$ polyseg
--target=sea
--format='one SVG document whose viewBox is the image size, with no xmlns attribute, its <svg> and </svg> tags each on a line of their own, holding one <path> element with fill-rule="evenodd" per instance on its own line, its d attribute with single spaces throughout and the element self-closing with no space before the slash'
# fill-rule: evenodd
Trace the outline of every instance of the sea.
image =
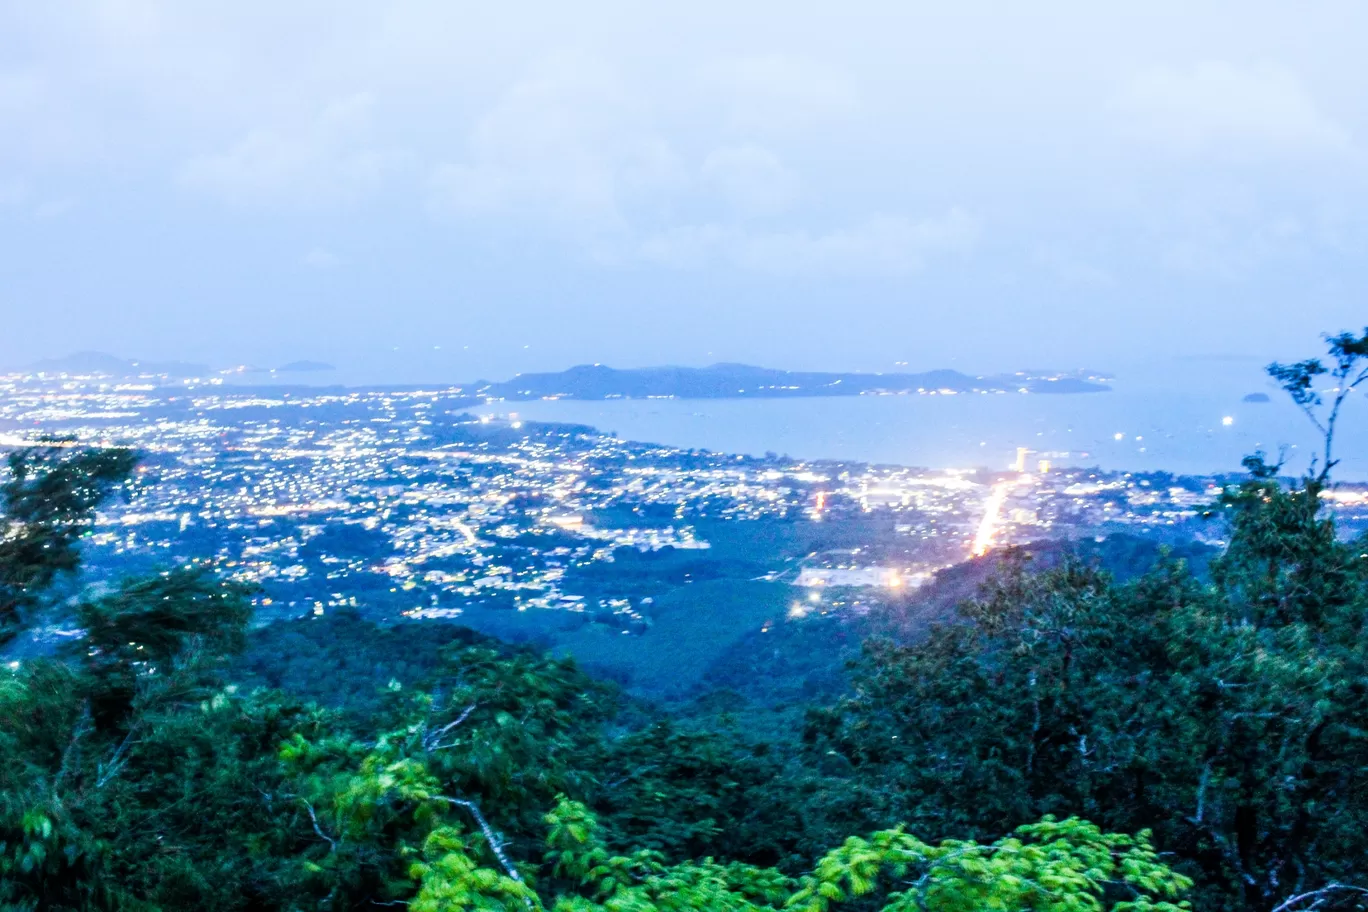
<svg viewBox="0 0 1368 912">
<path fill-rule="evenodd" d="M 1284 458 L 1288 473 L 1304 471 L 1321 448 L 1321 437 L 1307 417 L 1268 379 L 1259 360 L 1199 358 L 1152 361 L 1116 370 L 1111 391 L 1085 394 L 1017 394 L 902 395 L 785 399 L 693 400 L 677 399 L 501 402 L 472 411 L 526 420 L 587 424 L 624 439 L 725 452 L 941 468 L 1009 468 L 1024 447 L 1032 471 L 1045 459 L 1053 466 L 1095 466 L 1106 470 L 1204 475 L 1241 472 L 1241 458 L 1257 451 Z M 1336 437 L 1337 479 L 1368 482 L 1368 403 L 1359 391 L 1345 404 Z M 1248 401 L 1247 396 L 1263 393 L 1267 402 Z"/>
</svg>

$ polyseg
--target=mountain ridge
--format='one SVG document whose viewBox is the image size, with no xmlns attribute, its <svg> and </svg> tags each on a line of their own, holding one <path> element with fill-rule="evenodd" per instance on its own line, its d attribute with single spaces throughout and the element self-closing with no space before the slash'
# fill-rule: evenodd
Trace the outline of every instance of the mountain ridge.
<svg viewBox="0 0 1368 912">
<path fill-rule="evenodd" d="M 479 393 L 490 398 L 521 400 L 552 398 L 587 399 L 626 398 L 786 398 L 883 394 L 927 394 L 988 392 L 1075 393 L 1102 392 L 1111 388 L 1086 372 L 1026 372 L 975 377 L 952 369 L 889 373 L 789 371 L 723 361 L 703 368 L 672 366 L 619 369 L 600 364 L 581 364 L 562 371 L 521 374 L 508 381 L 489 383 L 479 389 Z"/>
<path fill-rule="evenodd" d="M 707 399 L 824 397 L 866 395 L 1001 393 L 1081 394 L 1111 390 L 1097 371 L 1026 371 L 976 376 L 947 368 L 918 372 L 792 371 L 733 362 L 719 362 L 703 367 L 672 365 L 620 369 L 601 364 L 579 364 L 564 370 L 519 374 L 508 380 L 450 384 L 491 400 L 654 398 Z M 45 359 L 27 366 L 33 372 L 95 375 L 121 379 L 181 380 L 233 375 L 333 372 L 333 365 L 315 361 L 295 361 L 273 371 L 251 368 L 216 370 L 205 365 L 176 361 L 156 362 L 127 359 L 101 352 L 84 351 L 62 358 Z M 409 388 L 430 384 L 384 384 L 388 388 Z"/>
</svg>

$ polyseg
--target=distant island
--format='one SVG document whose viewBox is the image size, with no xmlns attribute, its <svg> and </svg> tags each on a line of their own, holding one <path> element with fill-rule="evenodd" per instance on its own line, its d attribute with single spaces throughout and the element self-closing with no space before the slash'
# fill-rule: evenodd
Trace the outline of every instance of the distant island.
<svg viewBox="0 0 1368 912">
<path fill-rule="evenodd" d="M 669 398 L 690 399 L 787 398 L 875 395 L 946 395 L 980 393 L 1077 394 L 1109 391 L 1106 376 L 1092 370 L 1033 370 L 978 376 L 947 369 L 894 373 L 788 371 L 734 363 L 720 363 L 705 367 L 670 366 L 618 369 L 599 364 L 575 366 L 564 371 L 521 374 L 508 381 L 450 384 L 469 395 L 472 405 L 481 401 L 560 399 L 584 400 Z M 222 383 L 228 377 L 332 372 L 337 368 L 324 362 L 301 359 L 271 370 L 243 365 L 224 369 L 177 361 L 148 362 L 96 352 L 83 352 L 30 364 L 26 370 L 38 374 L 95 377 L 161 383 L 203 382 Z M 408 389 L 429 384 L 396 384 L 385 388 Z"/>
<path fill-rule="evenodd" d="M 326 372 L 336 370 L 334 365 L 324 362 L 308 360 L 298 360 L 278 367 L 275 372 L 282 373 Z"/>
<path fill-rule="evenodd" d="M 121 379 L 154 378 L 188 378 L 209 376 L 216 373 L 206 365 L 176 361 L 157 362 L 123 358 L 106 353 L 93 351 L 82 351 L 60 358 L 44 359 L 29 365 L 27 369 L 33 373 L 90 376 L 104 376 Z"/>
<path fill-rule="evenodd" d="M 704 368 L 664 367 L 617 369 L 602 365 L 580 365 L 561 372 L 521 374 L 509 381 L 478 386 L 477 395 L 491 399 L 518 400 L 547 399 L 677 398 L 688 399 L 829 397 L 834 396 L 922 394 L 1019 393 L 1073 394 L 1102 392 L 1111 389 L 1095 371 L 1050 372 L 1035 371 L 974 377 L 954 370 L 937 370 L 920 373 L 796 372 L 722 362 Z"/>
</svg>

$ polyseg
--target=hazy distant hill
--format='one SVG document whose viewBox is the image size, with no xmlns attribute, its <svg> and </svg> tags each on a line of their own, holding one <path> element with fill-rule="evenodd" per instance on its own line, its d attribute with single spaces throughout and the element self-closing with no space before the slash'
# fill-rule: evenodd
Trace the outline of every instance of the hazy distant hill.
<svg viewBox="0 0 1368 912">
<path fill-rule="evenodd" d="M 179 361 L 149 361 L 124 358 L 99 351 L 82 351 L 64 357 L 41 360 L 27 366 L 27 370 L 44 373 L 89 376 L 104 376 L 117 379 L 160 377 L 174 379 L 205 377 L 226 373 L 243 375 L 277 373 L 322 373 L 337 370 L 333 365 L 322 361 L 302 360 L 290 362 L 272 371 L 253 367 L 240 367 L 225 371 L 218 371 L 206 365 Z"/>
<path fill-rule="evenodd" d="M 914 373 L 809 372 L 780 370 L 733 363 L 722 363 L 700 368 L 671 366 L 617 369 L 602 365 L 582 365 L 558 372 L 521 374 L 508 381 L 465 385 L 472 393 L 483 398 L 523 400 L 553 397 L 584 400 L 655 397 L 688 399 L 818 397 L 882 394 L 1016 392 L 1070 394 L 1109 391 L 1100 374 L 1089 371 L 1031 371 L 978 377 L 947 369 Z M 293 361 L 271 371 L 245 366 L 219 372 L 205 365 L 175 361 L 153 362 L 122 358 L 105 353 L 89 351 L 33 363 L 27 370 L 52 374 L 96 375 L 119 379 L 144 378 L 178 379 L 222 375 L 292 374 L 326 373 L 337 369 L 329 363 L 307 360 Z"/>
<path fill-rule="evenodd" d="M 724 362 L 703 368 L 679 367 L 616 369 L 601 365 L 580 365 L 561 372 L 522 374 L 509 381 L 491 384 L 480 392 L 486 396 L 507 399 L 533 399 L 549 397 L 583 399 L 670 397 L 683 398 L 747 398 L 839 396 L 886 393 L 952 392 L 957 393 L 980 392 L 1082 393 L 1107 391 L 1110 387 L 1074 373 L 1047 374 L 1043 372 L 975 377 L 952 370 L 938 370 L 921 373 L 861 373 L 793 372 Z"/>
<path fill-rule="evenodd" d="M 57 374 L 102 375 L 120 379 L 154 376 L 162 376 L 179 378 L 208 376 L 214 372 L 206 365 L 174 361 L 160 362 L 125 359 L 107 353 L 92 351 L 82 351 L 65 357 L 41 360 L 28 366 L 30 371 Z"/>
<path fill-rule="evenodd" d="M 297 372 L 301 373 L 306 372 L 325 372 L 337 370 L 334 365 L 324 362 L 308 360 L 299 360 L 283 365 L 276 369 L 277 373 Z"/>
</svg>

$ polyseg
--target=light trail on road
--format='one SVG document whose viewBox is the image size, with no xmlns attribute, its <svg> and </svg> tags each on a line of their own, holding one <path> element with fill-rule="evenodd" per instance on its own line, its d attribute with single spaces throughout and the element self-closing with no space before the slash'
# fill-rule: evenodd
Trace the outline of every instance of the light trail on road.
<svg viewBox="0 0 1368 912">
<path fill-rule="evenodd" d="M 1000 481 L 993 486 L 985 503 L 985 512 L 977 530 L 970 552 L 971 556 L 978 557 L 987 553 L 993 544 L 1002 508 L 1013 481 Z"/>
</svg>

